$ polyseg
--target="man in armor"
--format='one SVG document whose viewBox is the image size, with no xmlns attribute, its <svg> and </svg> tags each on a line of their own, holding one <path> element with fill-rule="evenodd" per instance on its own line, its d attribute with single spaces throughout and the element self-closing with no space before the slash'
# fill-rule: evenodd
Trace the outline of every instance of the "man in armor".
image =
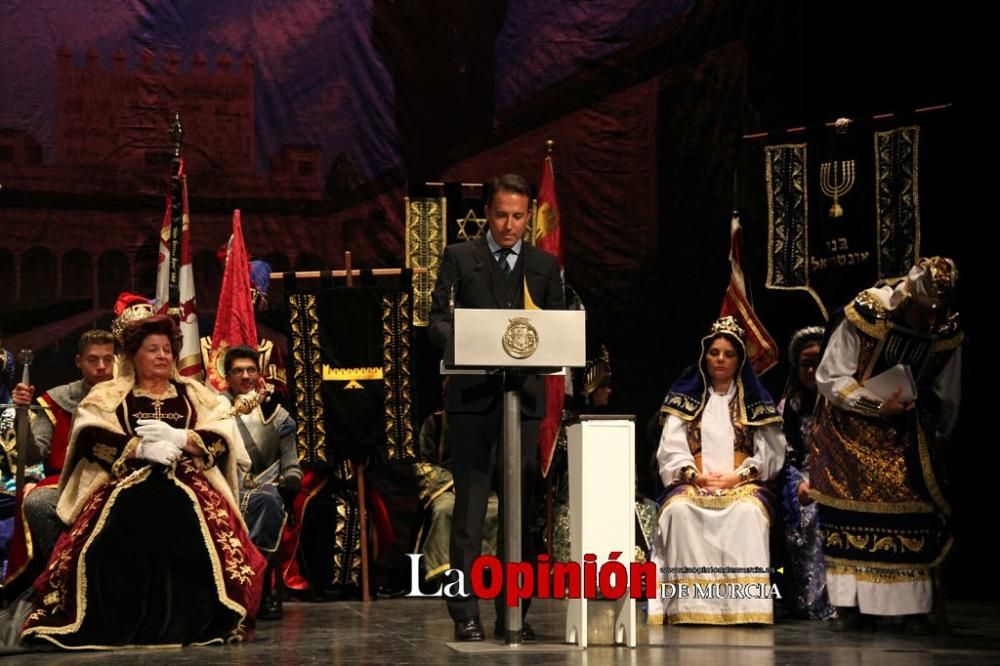
<svg viewBox="0 0 1000 666">
<path fill-rule="evenodd" d="M 229 388 L 228 397 L 235 402 L 239 400 L 251 402 L 247 409 L 240 409 L 233 418 L 252 465 L 249 470 L 239 470 L 240 504 L 252 541 L 270 559 L 259 615 L 259 619 L 278 619 L 282 614 L 280 595 L 274 594 L 274 554 L 278 549 L 286 519 L 286 508 L 301 488 L 302 478 L 295 441 L 295 421 L 276 398 L 266 399 L 267 391 L 261 377 L 259 352 L 246 346 L 235 346 L 227 352 L 224 363 L 225 374 Z"/>
</svg>

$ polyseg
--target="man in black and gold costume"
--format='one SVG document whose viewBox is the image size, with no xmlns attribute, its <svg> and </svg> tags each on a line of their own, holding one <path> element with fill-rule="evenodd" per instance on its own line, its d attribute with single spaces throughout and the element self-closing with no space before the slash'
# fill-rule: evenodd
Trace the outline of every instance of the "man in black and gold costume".
<svg viewBox="0 0 1000 666">
<path fill-rule="evenodd" d="M 861 614 L 910 617 L 914 627 L 926 626 L 926 615 L 932 608 L 931 568 L 941 563 L 952 543 L 948 528 L 948 507 L 940 473 L 941 452 L 956 423 L 960 393 L 962 331 L 950 307 L 958 273 L 953 262 L 945 258 L 923 258 L 899 284 L 863 290 L 844 310 L 844 320 L 834 326 L 815 376 L 821 398 L 816 411 L 810 468 L 813 498 L 819 503 L 830 600 L 840 611 L 843 626 L 852 626 Z M 900 389 L 879 395 L 865 385 L 876 376 L 899 365 L 908 366 L 917 388 L 915 400 L 902 402 Z"/>
</svg>

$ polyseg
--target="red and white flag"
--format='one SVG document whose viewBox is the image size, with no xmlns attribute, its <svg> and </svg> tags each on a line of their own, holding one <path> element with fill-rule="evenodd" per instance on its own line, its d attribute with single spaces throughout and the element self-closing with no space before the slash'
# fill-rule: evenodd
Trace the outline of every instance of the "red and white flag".
<svg viewBox="0 0 1000 666">
<path fill-rule="evenodd" d="M 180 375 L 199 379 L 203 378 L 203 371 L 198 328 L 190 235 L 190 224 L 186 180 L 183 159 L 171 177 L 171 186 L 167 196 L 165 217 L 161 229 L 155 306 L 157 314 L 168 314 L 175 317 L 179 324 L 183 339 L 180 354 L 176 364 Z"/>
<path fill-rule="evenodd" d="M 742 231 L 738 214 L 734 214 L 731 221 L 731 247 L 729 256 L 731 265 L 731 278 L 723 299 L 720 317 L 733 316 L 745 331 L 745 343 L 747 355 L 756 373 L 760 375 L 778 363 L 777 345 L 753 310 L 748 298 L 742 264 Z"/>
</svg>

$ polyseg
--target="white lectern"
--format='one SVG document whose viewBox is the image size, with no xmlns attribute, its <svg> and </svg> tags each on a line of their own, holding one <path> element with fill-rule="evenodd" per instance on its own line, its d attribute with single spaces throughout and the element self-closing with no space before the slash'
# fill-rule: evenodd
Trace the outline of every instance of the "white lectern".
<svg viewBox="0 0 1000 666">
<path fill-rule="evenodd" d="M 573 561 L 582 563 L 585 554 L 596 554 L 599 566 L 613 552 L 621 552 L 620 562 L 628 569 L 634 555 L 635 541 L 635 484 L 634 447 L 635 429 L 633 416 L 583 415 L 568 428 L 568 454 L 570 493 L 570 554 Z M 614 642 L 636 647 L 636 604 L 629 591 L 615 602 L 614 625 Z M 566 641 L 587 647 L 587 599 L 570 599 L 566 622 Z"/>
</svg>

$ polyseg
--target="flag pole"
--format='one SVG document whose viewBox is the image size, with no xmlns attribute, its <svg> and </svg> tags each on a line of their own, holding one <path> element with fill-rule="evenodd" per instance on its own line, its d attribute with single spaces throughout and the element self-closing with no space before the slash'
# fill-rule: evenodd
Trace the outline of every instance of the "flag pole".
<svg viewBox="0 0 1000 666">
<path fill-rule="evenodd" d="M 171 219 L 169 243 L 170 256 L 167 313 L 179 320 L 181 315 L 179 285 L 180 278 L 181 240 L 183 221 L 183 194 L 180 174 L 181 156 L 181 150 L 183 145 L 184 131 L 180 120 L 179 113 L 175 113 L 169 132 L 173 145 L 173 153 L 171 161 Z"/>
<path fill-rule="evenodd" d="M 738 170 L 734 169 L 733 175 L 732 192 L 732 215 L 738 218 L 740 216 L 739 193 Z"/>
</svg>

